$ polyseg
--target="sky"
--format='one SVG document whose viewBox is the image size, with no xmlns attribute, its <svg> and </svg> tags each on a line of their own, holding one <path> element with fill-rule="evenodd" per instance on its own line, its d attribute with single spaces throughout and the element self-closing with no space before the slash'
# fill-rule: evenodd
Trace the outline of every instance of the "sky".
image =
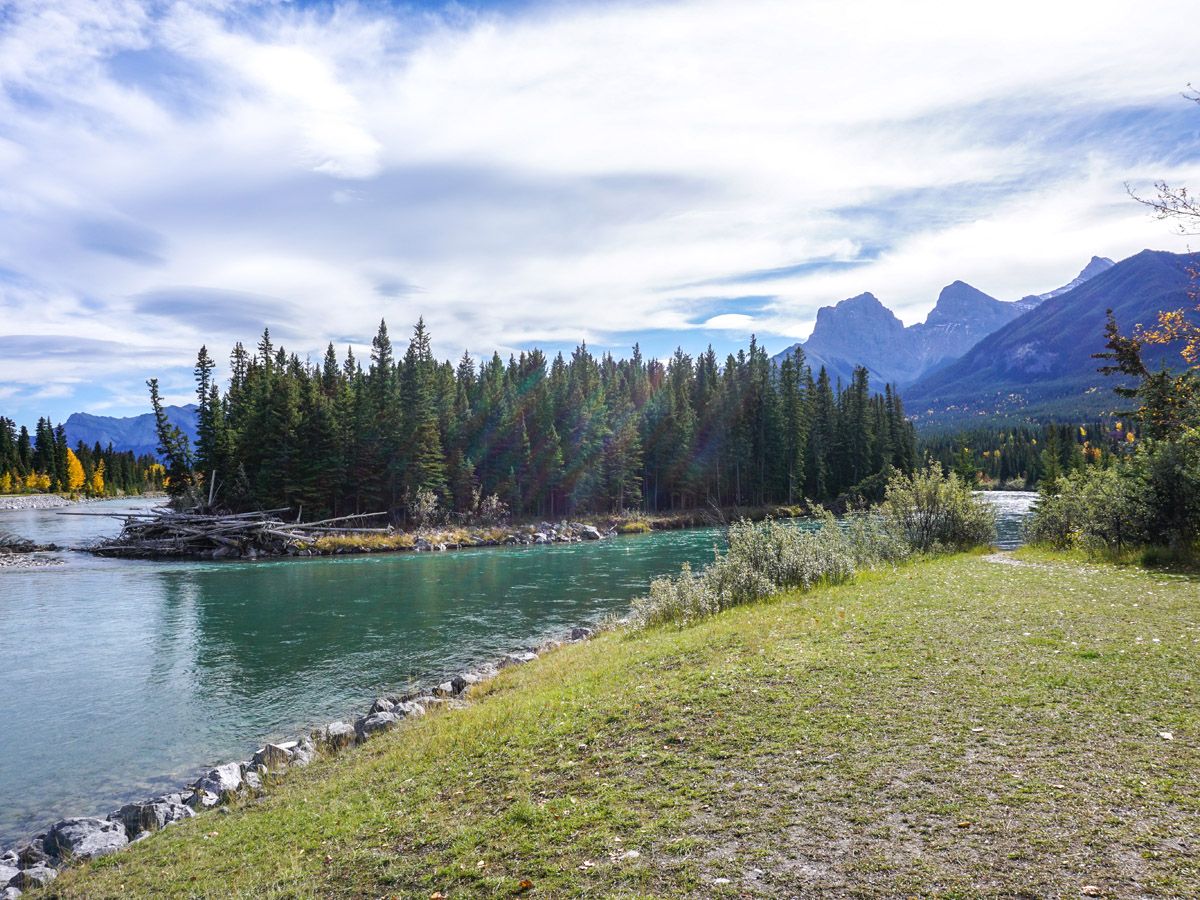
<svg viewBox="0 0 1200 900">
<path fill-rule="evenodd" d="M 316 361 L 329 341 L 364 358 L 382 317 L 400 351 L 418 315 L 425 317 L 439 358 L 588 346 L 622 356 L 636 340 L 648 356 L 744 346 L 752 333 L 773 353 L 807 336 L 819 307 L 870 290 L 909 324 L 923 320 L 943 286 L 959 278 L 1003 300 L 1046 291 L 1072 279 L 1093 254 L 1121 259 L 1147 247 L 1183 252 L 1187 241 L 1127 197 L 1126 186 L 1149 193 L 1155 180 L 1200 184 L 1200 108 L 1180 96 L 1200 74 L 1190 42 L 1171 39 L 1168 24 L 1192 19 L 1194 0 L 972 4 L 921 0 L 674 2 L 132 2 L 128 0 L 0 0 L 0 413 L 26 424 L 79 411 L 122 416 L 147 411 L 145 378 L 159 376 L 169 402 L 191 398 L 191 366 L 202 343 L 221 361 L 238 339 L 252 346 L 266 325 L 278 344 Z"/>
</svg>

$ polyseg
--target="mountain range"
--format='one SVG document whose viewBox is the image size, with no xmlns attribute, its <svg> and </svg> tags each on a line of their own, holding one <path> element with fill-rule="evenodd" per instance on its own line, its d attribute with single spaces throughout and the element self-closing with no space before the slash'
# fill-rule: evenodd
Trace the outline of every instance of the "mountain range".
<svg viewBox="0 0 1200 900">
<path fill-rule="evenodd" d="M 814 370 L 824 366 L 832 378 L 848 382 L 856 365 L 866 366 L 875 382 L 900 386 L 909 415 L 923 428 L 957 426 L 986 417 L 1012 420 L 1081 419 L 1113 411 L 1121 404 L 1111 391 L 1114 381 L 1099 374 L 1093 354 L 1104 349 L 1105 311 L 1112 308 L 1123 331 L 1154 322 L 1160 310 L 1193 307 L 1194 273 L 1200 269 L 1200 255 L 1146 250 L 1119 262 L 1094 256 L 1075 279 L 1058 289 L 1012 301 L 1001 301 L 959 280 L 946 286 L 924 322 L 907 327 L 870 292 L 819 309 L 812 336 L 775 356 L 777 362 L 801 348 Z M 137 453 L 155 453 L 157 442 L 152 413 L 123 419 L 75 412 L 64 423 L 70 443 L 99 444 Z M 196 406 L 167 406 L 167 417 L 195 442 Z M 1144 358 L 1151 368 L 1180 364 L 1174 347 L 1145 346 Z"/>
<path fill-rule="evenodd" d="M 1106 310 L 1111 308 L 1121 329 L 1128 334 L 1137 324 L 1153 325 L 1159 311 L 1196 306 L 1188 293 L 1195 288 L 1194 274 L 1200 267 L 1200 254 L 1182 254 L 1145 250 L 1046 300 L 986 336 L 956 360 L 910 385 L 903 394 L 908 413 L 921 423 L 949 425 L 983 417 L 1039 419 L 1083 418 L 1119 409 L 1123 402 L 1112 394 L 1113 379 L 1099 374 L 1093 354 L 1104 350 Z M 1150 369 L 1179 367 L 1178 347 L 1145 345 L 1142 358 Z"/>
<path fill-rule="evenodd" d="M 158 443 L 153 412 L 131 417 L 110 417 L 78 412 L 70 415 L 64 425 L 69 444 L 73 446 L 80 442 L 90 447 L 98 443 L 104 448 L 111 444 L 117 451 L 133 451 L 135 455 L 156 454 Z M 196 438 L 196 404 L 181 406 L 166 406 L 164 411 L 169 421 L 180 429 L 194 445 Z"/>
<path fill-rule="evenodd" d="M 934 307 L 924 322 L 907 327 L 870 292 L 818 309 L 815 327 L 808 340 L 788 348 L 774 358 L 779 361 L 803 347 L 806 360 L 815 370 L 824 366 L 832 379 L 849 380 L 855 367 L 865 366 L 874 380 L 906 387 L 960 358 L 983 338 L 1049 300 L 1067 293 L 1115 265 L 1111 259 L 1095 256 L 1072 282 L 1049 292 L 1007 302 L 995 298 L 960 280 L 943 288 Z"/>
</svg>

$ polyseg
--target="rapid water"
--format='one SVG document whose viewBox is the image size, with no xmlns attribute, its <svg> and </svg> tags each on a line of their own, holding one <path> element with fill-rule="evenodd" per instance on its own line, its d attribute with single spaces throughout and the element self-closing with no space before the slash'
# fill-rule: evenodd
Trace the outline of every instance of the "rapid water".
<svg viewBox="0 0 1200 900">
<path fill-rule="evenodd" d="M 1011 549 L 1019 546 L 1024 541 L 1022 530 L 1025 522 L 1029 516 L 1038 496 L 1036 492 L 1012 491 L 982 491 L 975 494 L 992 505 L 995 510 L 997 519 L 997 545 L 1002 549 Z"/>
</svg>

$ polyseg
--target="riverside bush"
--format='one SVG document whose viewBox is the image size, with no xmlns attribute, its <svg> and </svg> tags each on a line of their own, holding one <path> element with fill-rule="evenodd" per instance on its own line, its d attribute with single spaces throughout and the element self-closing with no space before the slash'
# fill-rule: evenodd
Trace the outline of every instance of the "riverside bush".
<svg viewBox="0 0 1200 900">
<path fill-rule="evenodd" d="M 1200 429 L 1188 428 L 1172 440 L 1145 441 L 1131 457 L 1110 468 L 1088 468 L 1069 473 L 1045 487 L 1026 529 L 1027 540 L 1059 549 L 1079 548 L 1091 552 L 1119 553 L 1127 548 L 1150 545 L 1167 548 L 1182 559 L 1194 555 L 1200 524 Z"/>
<path fill-rule="evenodd" d="M 940 552 L 964 550 L 991 543 L 996 537 L 996 523 L 994 509 L 974 496 L 970 485 L 953 472 L 945 475 L 939 463 L 931 461 L 925 469 L 916 471 L 909 477 L 895 470 L 886 489 L 885 499 L 879 509 L 891 533 L 919 552 Z"/>
<path fill-rule="evenodd" d="M 1081 548 L 1090 551 L 1105 549 L 1115 552 L 1146 540 L 1146 486 L 1144 480 L 1133 473 L 1109 469 L 1081 469 L 1057 479 L 1052 488 L 1042 493 L 1025 528 L 1026 540 L 1058 549 Z"/>
<path fill-rule="evenodd" d="M 936 464 L 910 477 L 895 471 L 887 489 L 887 500 L 878 508 L 840 522 L 825 511 L 819 528 L 808 529 L 769 519 L 755 524 L 743 519 L 729 528 L 728 550 L 698 573 L 685 564 L 680 574 L 653 579 L 648 596 L 633 602 L 633 621 L 643 627 L 669 623 L 685 625 L 735 606 L 753 603 L 784 590 L 809 590 L 820 585 L 846 582 L 859 571 L 902 562 L 915 553 L 962 549 L 991 541 L 995 533 L 994 513 L 953 474 L 945 475 Z"/>
<path fill-rule="evenodd" d="M 825 512 L 820 528 L 807 529 L 769 519 L 755 524 L 744 519 L 729 527 L 729 550 L 698 573 L 686 564 L 679 575 L 653 579 L 649 595 L 634 602 L 633 618 L 641 627 L 670 623 L 685 625 L 729 608 L 758 601 L 785 589 L 808 590 L 822 584 L 837 584 L 848 580 L 860 569 L 901 561 L 909 555 L 907 547 L 886 531 L 886 523 L 878 515 L 861 515 L 842 526 L 831 514 Z"/>
</svg>

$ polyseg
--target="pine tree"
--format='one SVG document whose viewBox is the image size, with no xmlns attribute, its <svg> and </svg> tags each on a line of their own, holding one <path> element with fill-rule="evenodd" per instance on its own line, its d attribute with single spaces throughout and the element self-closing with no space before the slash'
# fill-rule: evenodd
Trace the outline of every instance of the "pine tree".
<svg viewBox="0 0 1200 900">
<path fill-rule="evenodd" d="M 404 432 L 407 437 L 405 449 L 404 492 L 406 497 L 413 498 L 420 491 L 430 491 L 440 494 L 445 492 L 446 471 L 438 423 L 437 407 L 433 389 L 434 364 L 428 335 L 422 318 L 419 318 L 404 358 L 401 400 Z"/>
<path fill-rule="evenodd" d="M 161 403 L 157 378 L 147 380 L 158 440 L 158 452 L 166 461 L 166 487 L 168 495 L 175 501 L 181 501 L 191 496 L 193 488 L 193 467 L 188 438 L 176 426 L 169 422 Z"/>
</svg>

